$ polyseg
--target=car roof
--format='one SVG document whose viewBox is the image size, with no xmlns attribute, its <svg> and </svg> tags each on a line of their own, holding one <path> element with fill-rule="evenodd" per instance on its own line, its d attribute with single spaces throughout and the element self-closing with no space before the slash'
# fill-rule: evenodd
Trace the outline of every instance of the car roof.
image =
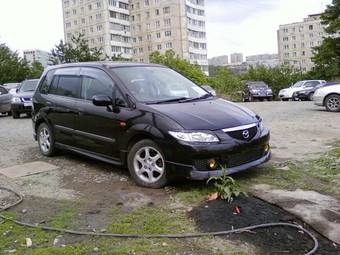
<svg viewBox="0 0 340 255">
<path fill-rule="evenodd" d="M 108 61 L 98 61 L 96 62 L 89 62 L 71 63 L 63 64 L 51 66 L 47 68 L 47 71 L 60 68 L 75 67 L 95 67 L 108 68 L 127 67 L 135 67 L 152 66 L 163 67 L 165 66 L 154 64 L 149 64 L 137 62 L 128 62 Z"/>
</svg>

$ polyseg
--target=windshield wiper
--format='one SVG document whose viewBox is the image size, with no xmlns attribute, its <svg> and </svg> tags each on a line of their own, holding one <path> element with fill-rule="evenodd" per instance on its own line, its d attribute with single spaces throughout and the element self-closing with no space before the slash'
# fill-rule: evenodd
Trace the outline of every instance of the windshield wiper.
<svg viewBox="0 0 340 255">
<path fill-rule="evenodd" d="M 178 98 L 177 98 L 166 100 L 155 102 L 150 103 L 153 104 L 160 104 L 167 103 L 176 102 L 184 100 L 188 100 L 191 98 L 185 97 L 180 97 Z"/>
<path fill-rule="evenodd" d="M 198 100 L 206 99 L 214 96 L 211 94 L 205 94 L 205 95 L 195 98 L 189 98 L 181 100 L 180 103 L 190 102 Z"/>
</svg>

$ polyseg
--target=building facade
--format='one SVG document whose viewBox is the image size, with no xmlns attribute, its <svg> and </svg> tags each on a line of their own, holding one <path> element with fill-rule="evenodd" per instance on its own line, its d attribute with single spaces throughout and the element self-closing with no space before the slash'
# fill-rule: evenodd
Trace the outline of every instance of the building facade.
<svg viewBox="0 0 340 255">
<path fill-rule="evenodd" d="M 308 71 L 312 69 L 313 65 L 312 59 L 313 55 L 313 48 L 322 44 L 323 38 L 326 34 L 320 18 L 322 14 L 317 14 L 313 15 L 310 15 L 301 22 L 299 22 L 283 25 L 280 26 L 278 32 L 278 44 L 280 64 L 284 64 L 291 65 L 298 69 L 302 71 Z"/>
<path fill-rule="evenodd" d="M 279 65 L 280 65 L 279 55 L 277 54 L 262 54 L 258 55 L 246 56 L 246 62 L 248 66 L 254 67 L 261 66 L 265 66 L 271 68 L 275 67 Z"/>
<path fill-rule="evenodd" d="M 232 53 L 230 57 L 231 61 L 231 64 L 242 64 L 243 62 L 243 54 L 241 53 L 233 53 L 233 55 Z"/>
<path fill-rule="evenodd" d="M 214 57 L 210 59 L 209 60 L 209 65 L 214 66 L 224 66 L 228 64 L 229 64 L 229 56 L 227 55 L 222 55 L 224 56 L 220 56 Z"/>
<path fill-rule="evenodd" d="M 142 62 L 148 62 L 150 53 L 157 51 L 163 53 L 168 50 L 172 50 L 182 58 L 189 60 L 190 62 L 199 64 L 206 73 L 208 71 L 207 48 L 205 26 L 205 4 L 204 0 L 62 0 L 63 4 L 65 38 L 66 42 L 70 42 L 73 35 L 84 34 L 89 43 L 90 47 L 103 48 L 103 53 L 110 57 L 115 56 L 120 56 Z"/>
<path fill-rule="evenodd" d="M 45 68 L 49 65 L 50 61 L 49 60 L 51 55 L 48 52 L 37 49 L 33 49 L 35 50 L 24 50 L 23 53 L 24 59 L 31 64 L 36 61 L 41 63 Z"/>
</svg>

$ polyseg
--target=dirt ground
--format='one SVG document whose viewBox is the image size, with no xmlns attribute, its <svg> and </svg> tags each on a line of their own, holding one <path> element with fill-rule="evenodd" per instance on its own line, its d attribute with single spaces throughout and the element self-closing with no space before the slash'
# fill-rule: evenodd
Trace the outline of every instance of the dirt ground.
<svg viewBox="0 0 340 255">
<path fill-rule="evenodd" d="M 129 177 L 125 169 L 120 169 L 111 165 L 68 153 L 64 153 L 52 158 L 43 157 L 39 152 L 37 144 L 32 137 L 32 127 L 30 118 L 23 118 L 15 120 L 10 117 L 0 116 L 0 169 L 28 162 L 39 161 L 44 161 L 57 166 L 57 170 L 37 175 L 13 179 L 0 175 L 0 185 L 12 187 L 26 195 L 25 200 L 16 210 L 20 214 L 21 210 L 26 209 L 25 218 L 32 222 L 48 222 L 49 216 L 55 214 L 63 200 L 69 201 L 78 205 L 77 229 L 85 230 L 101 229 L 107 227 L 107 220 L 112 213 L 112 208 L 119 207 L 122 211 L 127 212 L 140 207 L 156 207 L 168 200 L 170 208 L 187 210 L 186 206 L 173 200 L 171 193 L 168 189 L 153 190 L 137 187 Z M 340 114 L 329 113 L 315 106 L 310 102 L 264 102 L 243 104 L 262 116 L 265 124 L 270 128 L 272 136 L 271 142 L 273 153 L 273 162 L 280 162 L 288 160 L 299 161 L 318 157 L 319 154 L 325 152 L 330 148 L 332 143 L 340 139 Z M 233 218 L 223 217 L 225 206 L 218 203 L 211 205 L 213 212 L 218 214 L 219 220 L 210 226 L 205 224 L 205 218 L 212 215 L 202 214 L 205 204 L 194 210 L 190 216 L 194 218 L 199 230 L 214 230 L 227 229 L 231 226 Z M 251 234 L 232 236 L 234 241 L 247 242 L 254 246 L 263 254 L 275 254 L 276 248 L 280 249 L 286 245 L 268 247 L 259 240 L 253 239 Z M 256 222 L 253 216 L 246 221 L 235 222 L 234 228 L 243 224 L 260 223 L 260 219 L 267 220 L 280 220 L 286 213 L 270 207 Z M 331 243 L 322 239 L 322 244 L 329 253 L 318 253 L 321 254 L 339 254 L 339 250 L 335 250 Z M 257 201 L 252 206 L 253 200 L 239 201 L 246 207 L 258 207 L 263 211 L 264 205 Z M 299 238 L 298 234 L 288 230 L 286 238 L 275 240 L 279 243 L 283 240 L 289 240 Z M 296 251 L 308 248 L 311 244 L 306 241 Z M 274 235 L 275 230 L 264 233 L 267 237 Z M 77 238 L 70 238 L 70 242 L 76 242 Z M 251 214 L 251 212 L 246 212 L 243 217 Z M 287 251 L 293 251 L 289 246 Z M 199 254 L 197 253 L 182 253 L 186 254 Z"/>
</svg>

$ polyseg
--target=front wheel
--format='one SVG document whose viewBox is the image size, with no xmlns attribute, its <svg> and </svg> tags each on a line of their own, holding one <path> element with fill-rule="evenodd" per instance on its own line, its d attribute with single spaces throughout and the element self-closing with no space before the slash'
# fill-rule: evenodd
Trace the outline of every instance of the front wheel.
<svg viewBox="0 0 340 255">
<path fill-rule="evenodd" d="M 340 95 L 330 95 L 326 98 L 325 103 L 327 111 L 334 112 L 339 112 L 340 110 Z"/>
<path fill-rule="evenodd" d="M 51 129 L 47 124 L 43 123 L 38 127 L 37 133 L 37 137 L 39 146 L 41 153 L 45 156 L 52 156 L 55 152 L 54 139 L 53 134 Z"/>
<path fill-rule="evenodd" d="M 165 161 L 164 156 L 160 148 L 151 140 L 142 140 L 133 145 L 129 151 L 128 158 L 128 168 L 131 175 L 137 184 L 137 185 L 149 188 L 155 188 L 155 189 L 164 187 L 167 183 L 167 179 Z"/>
</svg>

